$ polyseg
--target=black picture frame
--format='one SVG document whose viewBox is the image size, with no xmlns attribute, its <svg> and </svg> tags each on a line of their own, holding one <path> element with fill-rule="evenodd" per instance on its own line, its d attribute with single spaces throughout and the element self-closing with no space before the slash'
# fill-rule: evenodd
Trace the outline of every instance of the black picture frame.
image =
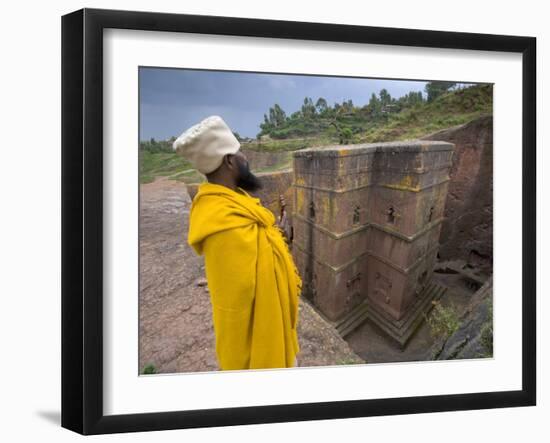
<svg viewBox="0 0 550 443">
<path fill-rule="evenodd" d="M 61 426 L 82 434 L 97 434 L 343 418 L 526 406 L 536 405 L 536 38 L 530 37 L 449 32 L 212 16 L 90 9 L 82 9 L 62 17 L 62 418 Z M 523 198 L 522 267 L 522 390 L 509 391 L 296 404 L 289 404 L 120 415 L 103 415 L 103 294 L 103 208 L 103 121 L 103 53 L 102 32 L 108 28 L 310 40 L 508 52 L 522 54 L 522 194 Z"/>
</svg>

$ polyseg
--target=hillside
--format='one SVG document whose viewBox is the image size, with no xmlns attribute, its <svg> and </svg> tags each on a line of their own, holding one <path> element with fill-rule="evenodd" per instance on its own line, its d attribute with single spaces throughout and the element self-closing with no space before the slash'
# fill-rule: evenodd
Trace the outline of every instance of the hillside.
<svg viewBox="0 0 550 443">
<path fill-rule="evenodd" d="M 286 160 L 264 170 L 285 169 L 292 165 L 290 151 L 316 146 L 339 143 L 351 144 L 379 142 L 419 138 L 439 130 L 466 123 L 484 115 L 492 115 L 492 85 L 478 85 L 443 93 L 431 101 L 422 100 L 414 93 L 396 100 L 390 98 L 384 103 L 382 90 L 380 100 L 373 95 L 370 103 L 362 107 L 354 107 L 350 99 L 341 105 L 335 104 L 334 108 L 325 107 L 319 112 L 313 112 L 311 100 L 302 107 L 302 111 L 293 113 L 289 118 L 276 106 L 270 110 L 270 118 L 272 122 L 278 122 L 276 128 L 265 115 L 258 139 L 241 142 L 243 150 L 262 152 L 266 154 L 273 153 L 289 152 Z M 192 168 L 190 164 L 173 152 L 170 147 L 173 139 L 157 142 L 153 140 L 140 143 L 140 183 L 152 182 L 156 176 L 168 176 L 173 179 L 189 183 L 203 181 L 204 177 Z"/>
<path fill-rule="evenodd" d="M 198 174 L 196 170 L 192 169 L 192 165 L 180 156 L 176 155 L 171 148 L 164 151 L 156 152 L 140 149 L 139 169 L 140 179 L 140 183 L 149 183 L 154 181 L 155 177 L 166 176 L 177 179 L 188 174 Z"/>
<path fill-rule="evenodd" d="M 431 101 L 418 101 L 411 106 L 401 105 L 399 112 L 375 108 L 371 103 L 363 108 L 353 107 L 341 112 L 343 106 L 315 115 L 288 118 L 275 129 L 260 132 L 260 139 L 245 144 L 246 148 L 267 151 L 280 151 L 300 149 L 316 145 L 339 143 L 346 143 L 350 144 L 389 141 L 416 138 L 439 130 L 466 123 L 482 115 L 492 114 L 492 85 L 479 85 L 444 93 Z M 296 134 L 308 134 L 298 138 L 279 137 L 283 134 Z M 395 104 L 386 105 L 388 109 L 399 109 L 398 100 Z"/>
<path fill-rule="evenodd" d="M 378 142 L 410 139 L 414 139 L 433 132 L 466 123 L 484 115 L 492 115 L 492 85 L 481 85 L 452 92 L 448 92 L 429 103 L 391 115 L 387 123 L 382 125 L 376 125 L 368 129 L 364 135 L 359 138 L 360 142 Z"/>
</svg>

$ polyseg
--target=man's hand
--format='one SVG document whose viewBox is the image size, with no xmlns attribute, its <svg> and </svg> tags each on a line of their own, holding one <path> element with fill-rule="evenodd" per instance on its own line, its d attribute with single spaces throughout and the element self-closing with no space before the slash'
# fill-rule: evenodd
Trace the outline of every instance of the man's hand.
<svg viewBox="0 0 550 443">
<path fill-rule="evenodd" d="M 277 222 L 277 226 L 281 229 L 283 233 L 286 238 L 287 243 L 291 243 L 291 228 L 289 224 L 287 215 L 286 210 L 283 205 L 282 211 L 281 209 L 281 214 L 278 218 Z M 282 200 L 284 204 L 284 199 L 282 199 Z"/>
<path fill-rule="evenodd" d="M 289 229 L 286 211 L 283 211 L 283 215 L 279 217 L 278 218 L 277 226 L 281 229 L 286 238 L 288 243 L 289 237 Z"/>
<path fill-rule="evenodd" d="M 283 210 L 282 215 L 278 217 L 277 225 L 283 230 L 288 223 L 286 211 L 287 210 Z"/>
</svg>

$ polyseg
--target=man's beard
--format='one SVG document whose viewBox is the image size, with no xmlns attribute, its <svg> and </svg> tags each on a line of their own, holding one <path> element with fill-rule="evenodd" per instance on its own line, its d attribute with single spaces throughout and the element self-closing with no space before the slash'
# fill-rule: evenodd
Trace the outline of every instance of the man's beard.
<svg viewBox="0 0 550 443">
<path fill-rule="evenodd" d="M 262 188 L 263 185 L 260 179 L 250 171 L 248 162 L 245 164 L 240 162 L 238 164 L 239 176 L 237 180 L 237 186 L 247 191 L 253 192 Z"/>
</svg>

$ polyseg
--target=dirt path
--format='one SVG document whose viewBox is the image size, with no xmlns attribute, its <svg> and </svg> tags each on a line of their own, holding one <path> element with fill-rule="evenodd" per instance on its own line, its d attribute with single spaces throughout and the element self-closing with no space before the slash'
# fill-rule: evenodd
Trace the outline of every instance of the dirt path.
<svg viewBox="0 0 550 443">
<path fill-rule="evenodd" d="M 190 372 L 218 370 L 215 352 L 215 342 L 209 293 L 206 285 L 200 286 L 199 282 L 204 279 L 204 261 L 187 244 L 188 218 L 191 201 L 188 195 L 185 184 L 165 178 L 160 178 L 152 183 L 140 185 L 140 351 L 139 359 L 140 371 L 148 364 L 153 364 L 160 373 Z M 299 310 L 298 332 L 301 349 L 298 359 L 298 366 L 322 366 L 357 363 L 363 362 L 333 328 L 326 324 L 308 304 L 301 299 Z"/>
</svg>

